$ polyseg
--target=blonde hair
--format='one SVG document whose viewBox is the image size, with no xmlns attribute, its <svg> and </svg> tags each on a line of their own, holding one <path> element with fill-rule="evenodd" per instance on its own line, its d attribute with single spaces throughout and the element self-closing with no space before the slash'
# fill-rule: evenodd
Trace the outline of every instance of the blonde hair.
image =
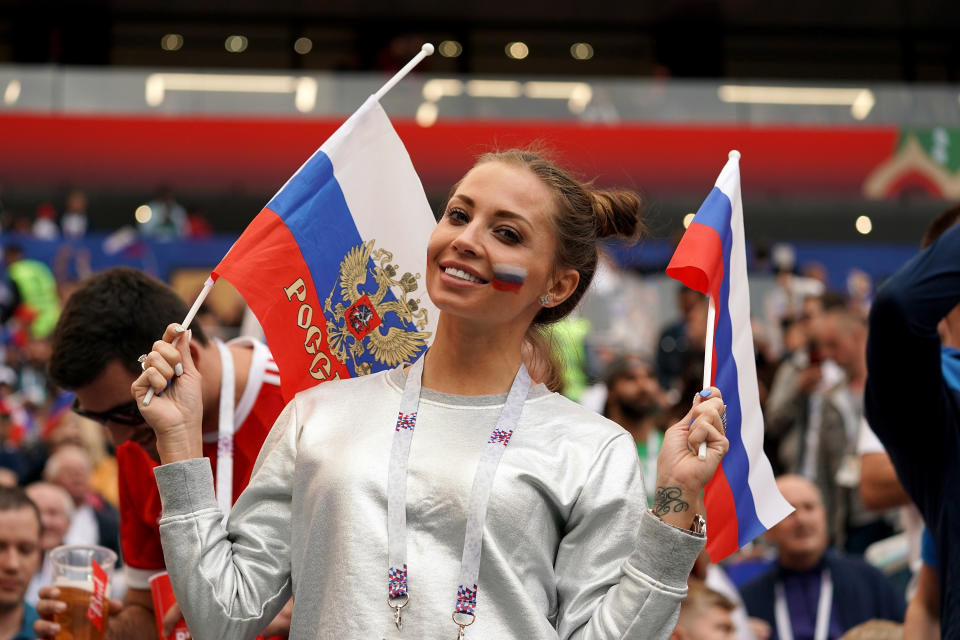
<svg viewBox="0 0 960 640">
<path fill-rule="evenodd" d="M 688 586 L 688 593 L 681 605 L 681 613 L 686 612 L 693 613 L 707 609 L 715 606 L 731 612 L 737 608 L 736 604 L 723 594 L 708 587 L 700 581 L 691 579 Z"/>
<path fill-rule="evenodd" d="M 839 640 L 902 640 L 904 637 L 903 625 L 889 620 L 872 619 L 858 625 L 847 631 Z"/>
</svg>

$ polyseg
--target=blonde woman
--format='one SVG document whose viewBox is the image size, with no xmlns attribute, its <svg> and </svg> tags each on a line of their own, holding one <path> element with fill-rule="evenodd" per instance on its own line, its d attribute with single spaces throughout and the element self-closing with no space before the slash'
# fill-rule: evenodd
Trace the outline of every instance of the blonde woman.
<svg viewBox="0 0 960 640">
<path fill-rule="evenodd" d="M 533 152 L 510 151 L 483 156 L 455 187 L 427 247 L 426 280 L 430 297 L 441 311 L 432 347 L 414 366 L 326 384 L 298 394 L 281 415 L 263 447 L 253 477 L 223 527 L 209 467 L 201 453 L 199 379 L 189 357 L 189 331 L 176 347 L 170 344 L 183 328 L 172 325 L 147 359 L 146 371 L 132 386 L 143 416 L 156 429 L 162 465 L 155 471 L 165 507 L 160 525 L 167 564 L 188 625 L 196 639 L 253 638 L 293 594 L 292 639 L 471 638 L 490 640 L 668 638 L 675 625 L 688 574 L 705 542 L 700 495 L 727 449 L 722 423 L 723 403 L 716 388 L 696 396 L 690 414 L 667 432 L 658 461 L 654 508 L 648 511 L 633 441 L 620 427 L 531 382 L 520 357 L 527 333 L 567 315 L 580 300 L 596 269 L 598 238 L 635 235 L 639 227 L 640 200 L 631 192 L 595 190 Z M 150 388 L 160 394 L 145 407 L 141 401 Z M 695 452 L 706 442 L 705 459 Z"/>
</svg>

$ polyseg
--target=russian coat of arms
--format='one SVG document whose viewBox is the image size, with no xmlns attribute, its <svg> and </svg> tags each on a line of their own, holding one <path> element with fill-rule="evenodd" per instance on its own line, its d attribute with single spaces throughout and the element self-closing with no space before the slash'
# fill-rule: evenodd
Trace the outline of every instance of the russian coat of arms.
<svg viewBox="0 0 960 640">
<path fill-rule="evenodd" d="M 373 239 L 350 249 L 340 263 L 339 279 L 324 302 L 327 338 L 330 352 L 342 362 L 351 363 L 354 375 L 364 375 L 371 371 L 375 362 L 390 367 L 413 360 L 426 345 L 431 333 L 423 330 L 428 326 L 428 310 L 420 305 L 421 299 L 411 296 L 418 288 L 420 275 L 406 272 L 398 276 L 397 265 L 392 263 L 394 254 L 384 249 L 375 249 Z"/>
</svg>

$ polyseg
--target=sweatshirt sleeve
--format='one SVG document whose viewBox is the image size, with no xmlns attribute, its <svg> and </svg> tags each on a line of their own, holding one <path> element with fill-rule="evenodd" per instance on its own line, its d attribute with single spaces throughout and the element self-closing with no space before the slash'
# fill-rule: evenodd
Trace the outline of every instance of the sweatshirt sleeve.
<svg viewBox="0 0 960 640">
<path fill-rule="evenodd" d="M 609 442 L 594 465 L 571 514 L 557 553 L 555 567 L 558 583 L 559 613 L 557 622 L 559 638 L 563 640 L 605 640 L 643 638 L 669 638 L 675 627 L 681 601 L 686 596 L 688 575 L 707 538 L 667 525 L 647 511 L 641 477 L 637 469 L 636 451 L 629 435 L 625 433 Z"/>
<path fill-rule="evenodd" d="M 906 490 L 927 519 L 939 509 L 941 488 L 938 478 L 947 460 L 944 455 L 955 446 L 954 434 L 950 433 L 948 397 L 941 370 L 940 342 L 936 326 L 960 301 L 960 225 L 955 225 L 936 242 L 911 260 L 879 290 L 870 312 L 870 327 L 867 347 L 868 375 L 865 397 L 866 414 L 870 425 L 888 450 Z"/>
<path fill-rule="evenodd" d="M 177 599 L 192 635 L 199 640 L 213 640 L 221 638 L 254 638 L 277 614 L 291 596 L 290 539 L 293 464 L 296 457 L 297 415 L 295 402 L 291 402 L 282 412 L 263 445 L 248 486 L 236 501 L 225 527 L 214 493 L 211 467 L 207 457 L 158 466 L 155 473 L 163 505 L 162 516 L 159 525 L 166 563 Z"/>
</svg>

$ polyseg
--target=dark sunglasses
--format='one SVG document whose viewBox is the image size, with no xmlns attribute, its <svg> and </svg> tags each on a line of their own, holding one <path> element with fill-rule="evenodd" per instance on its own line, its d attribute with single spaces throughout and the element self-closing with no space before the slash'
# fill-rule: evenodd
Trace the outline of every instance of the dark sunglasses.
<svg viewBox="0 0 960 640">
<path fill-rule="evenodd" d="M 138 409 L 136 401 L 118 405 L 104 412 L 97 412 L 80 409 L 77 401 L 75 400 L 73 406 L 73 411 L 79 415 L 93 420 L 103 425 L 109 422 L 113 422 L 119 424 L 127 426 L 137 426 L 143 424 L 145 421 Z"/>
</svg>

